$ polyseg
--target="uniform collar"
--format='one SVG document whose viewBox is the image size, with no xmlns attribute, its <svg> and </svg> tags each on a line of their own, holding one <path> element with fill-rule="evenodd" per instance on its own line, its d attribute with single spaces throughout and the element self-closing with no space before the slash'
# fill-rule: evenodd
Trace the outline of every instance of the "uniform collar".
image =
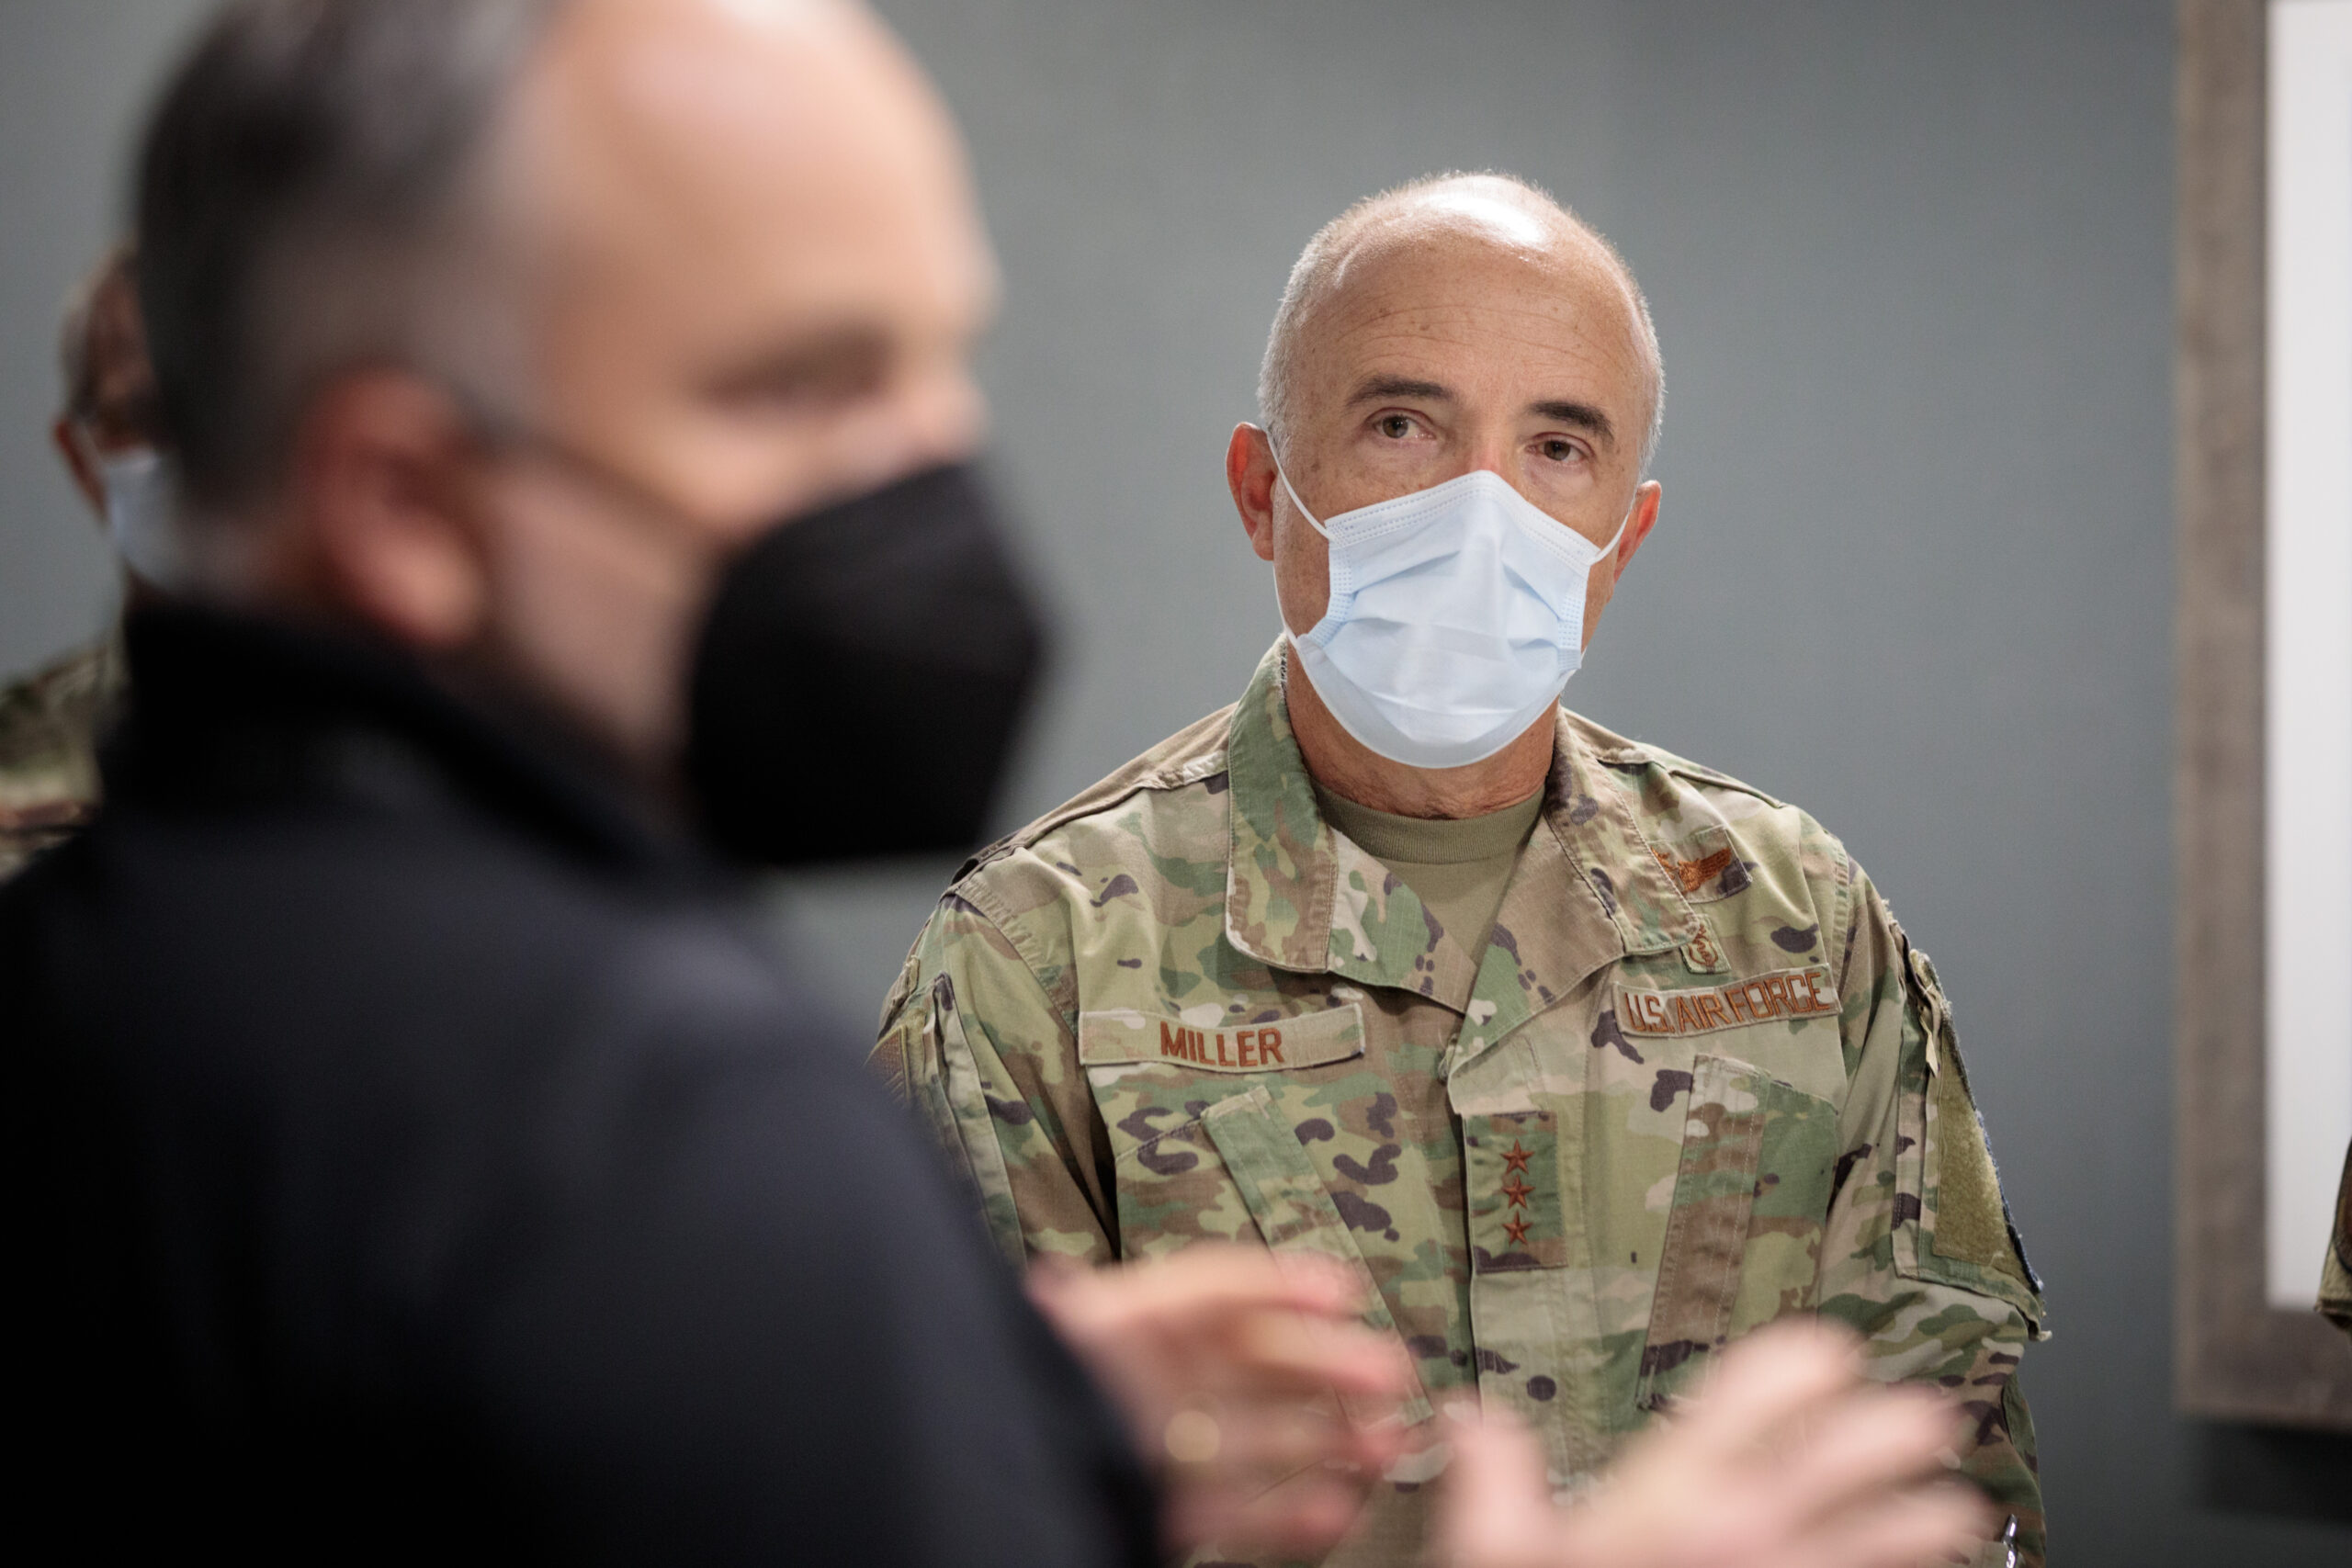
<svg viewBox="0 0 2352 1568">
<path fill-rule="evenodd" d="M 1664 870 L 1639 823 L 1635 794 L 1598 759 L 1568 714 L 1560 710 L 1544 812 L 1508 884 L 1492 936 L 1475 974 L 1466 953 L 1435 937 L 1417 895 L 1322 818 L 1287 716 L 1285 649 L 1279 639 L 1261 660 L 1232 719 L 1227 741 L 1229 845 L 1225 933 L 1236 950 L 1290 972 L 1331 974 L 1366 985 L 1401 988 L 1440 1002 L 1469 1019 L 1464 1043 L 1497 1039 L 1623 955 L 1672 950 L 1700 934 L 1701 920 Z"/>
</svg>

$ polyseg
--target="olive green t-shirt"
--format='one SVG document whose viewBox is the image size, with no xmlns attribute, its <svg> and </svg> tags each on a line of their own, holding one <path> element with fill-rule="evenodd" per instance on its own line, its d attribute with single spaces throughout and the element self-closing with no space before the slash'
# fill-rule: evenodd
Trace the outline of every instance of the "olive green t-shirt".
<svg viewBox="0 0 2352 1568">
<path fill-rule="evenodd" d="M 1475 964 L 1482 953 L 1517 858 L 1541 813 L 1542 791 L 1500 810 L 1474 818 L 1454 819 L 1420 818 L 1380 811 L 1334 795 L 1317 784 L 1317 802 L 1327 821 L 1386 867 L 1409 887 Z"/>
</svg>

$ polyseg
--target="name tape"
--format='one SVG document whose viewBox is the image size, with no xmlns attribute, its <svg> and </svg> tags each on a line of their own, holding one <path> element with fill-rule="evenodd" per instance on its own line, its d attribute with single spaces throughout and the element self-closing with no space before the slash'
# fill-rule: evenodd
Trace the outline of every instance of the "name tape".
<svg viewBox="0 0 2352 1568">
<path fill-rule="evenodd" d="M 1196 1071 L 1236 1073 L 1295 1070 L 1324 1066 L 1363 1055 L 1362 1010 L 1351 1005 L 1258 1023 L 1193 1026 L 1182 1020 L 1124 1009 L 1083 1013 L 1080 1017 L 1080 1063 L 1086 1067 L 1159 1062 Z"/>
<path fill-rule="evenodd" d="M 1624 1033 L 1655 1036 L 1693 1035 L 1766 1022 L 1837 1014 L 1841 1007 L 1826 966 L 1774 972 L 1707 987 L 1669 990 L 1643 990 L 1619 983 L 1616 987 L 1618 1025 Z"/>
</svg>

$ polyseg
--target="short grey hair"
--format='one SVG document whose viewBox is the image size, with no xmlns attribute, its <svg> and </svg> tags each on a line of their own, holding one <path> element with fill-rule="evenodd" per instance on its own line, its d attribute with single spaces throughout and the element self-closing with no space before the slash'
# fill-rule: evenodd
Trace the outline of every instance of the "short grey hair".
<svg viewBox="0 0 2352 1568">
<path fill-rule="evenodd" d="M 1360 199 L 1314 233 L 1292 268 L 1272 322 L 1260 372 L 1258 396 L 1261 422 L 1279 450 L 1287 434 L 1295 405 L 1295 361 L 1302 325 L 1329 294 L 1353 243 L 1380 218 L 1423 194 L 1448 184 L 1472 180 L 1500 182 L 1597 244 L 1612 264 L 1632 299 L 1651 381 L 1650 419 L 1642 442 L 1639 468 L 1646 476 L 1662 435 L 1665 402 L 1663 364 L 1656 326 L 1647 299 L 1624 259 L 1608 239 L 1542 187 L 1520 176 L 1496 171 L 1451 171 L 1418 178 Z"/>
<path fill-rule="evenodd" d="M 481 299 L 490 201 L 477 199 L 490 130 L 562 0 L 236 0 L 215 16 L 170 79 L 142 137 L 136 195 L 140 298 L 157 381 L 162 424 L 186 493 L 200 507 L 242 502 L 275 479 L 309 398 L 334 374 L 371 363 L 399 364 L 442 378 L 462 395 L 495 400 Z M 491 339 L 514 331 L 511 321 L 489 322 Z"/>
</svg>

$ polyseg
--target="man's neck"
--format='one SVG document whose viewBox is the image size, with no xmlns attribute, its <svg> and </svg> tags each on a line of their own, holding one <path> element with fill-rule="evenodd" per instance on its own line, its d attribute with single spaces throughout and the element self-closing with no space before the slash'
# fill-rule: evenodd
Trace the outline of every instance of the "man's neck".
<svg viewBox="0 0 2352 1568">
<path fill-rule="evenodd" d="M 1349 734 L 1326 705 L 1295 660 L 1286 668 L 1285 695 L 1290 723 L 1310 776 L 1326 790 L 1372 809 L 1415 818 L 1456 819 L 1485 816 L 1521 802 L 1543 788 L 1552 762 L 1555 720 L 1550 710 L 1497 754 L 1464 767 L 1434 770 L 1415 768 L 1379 756 Z"/>
</svg>

